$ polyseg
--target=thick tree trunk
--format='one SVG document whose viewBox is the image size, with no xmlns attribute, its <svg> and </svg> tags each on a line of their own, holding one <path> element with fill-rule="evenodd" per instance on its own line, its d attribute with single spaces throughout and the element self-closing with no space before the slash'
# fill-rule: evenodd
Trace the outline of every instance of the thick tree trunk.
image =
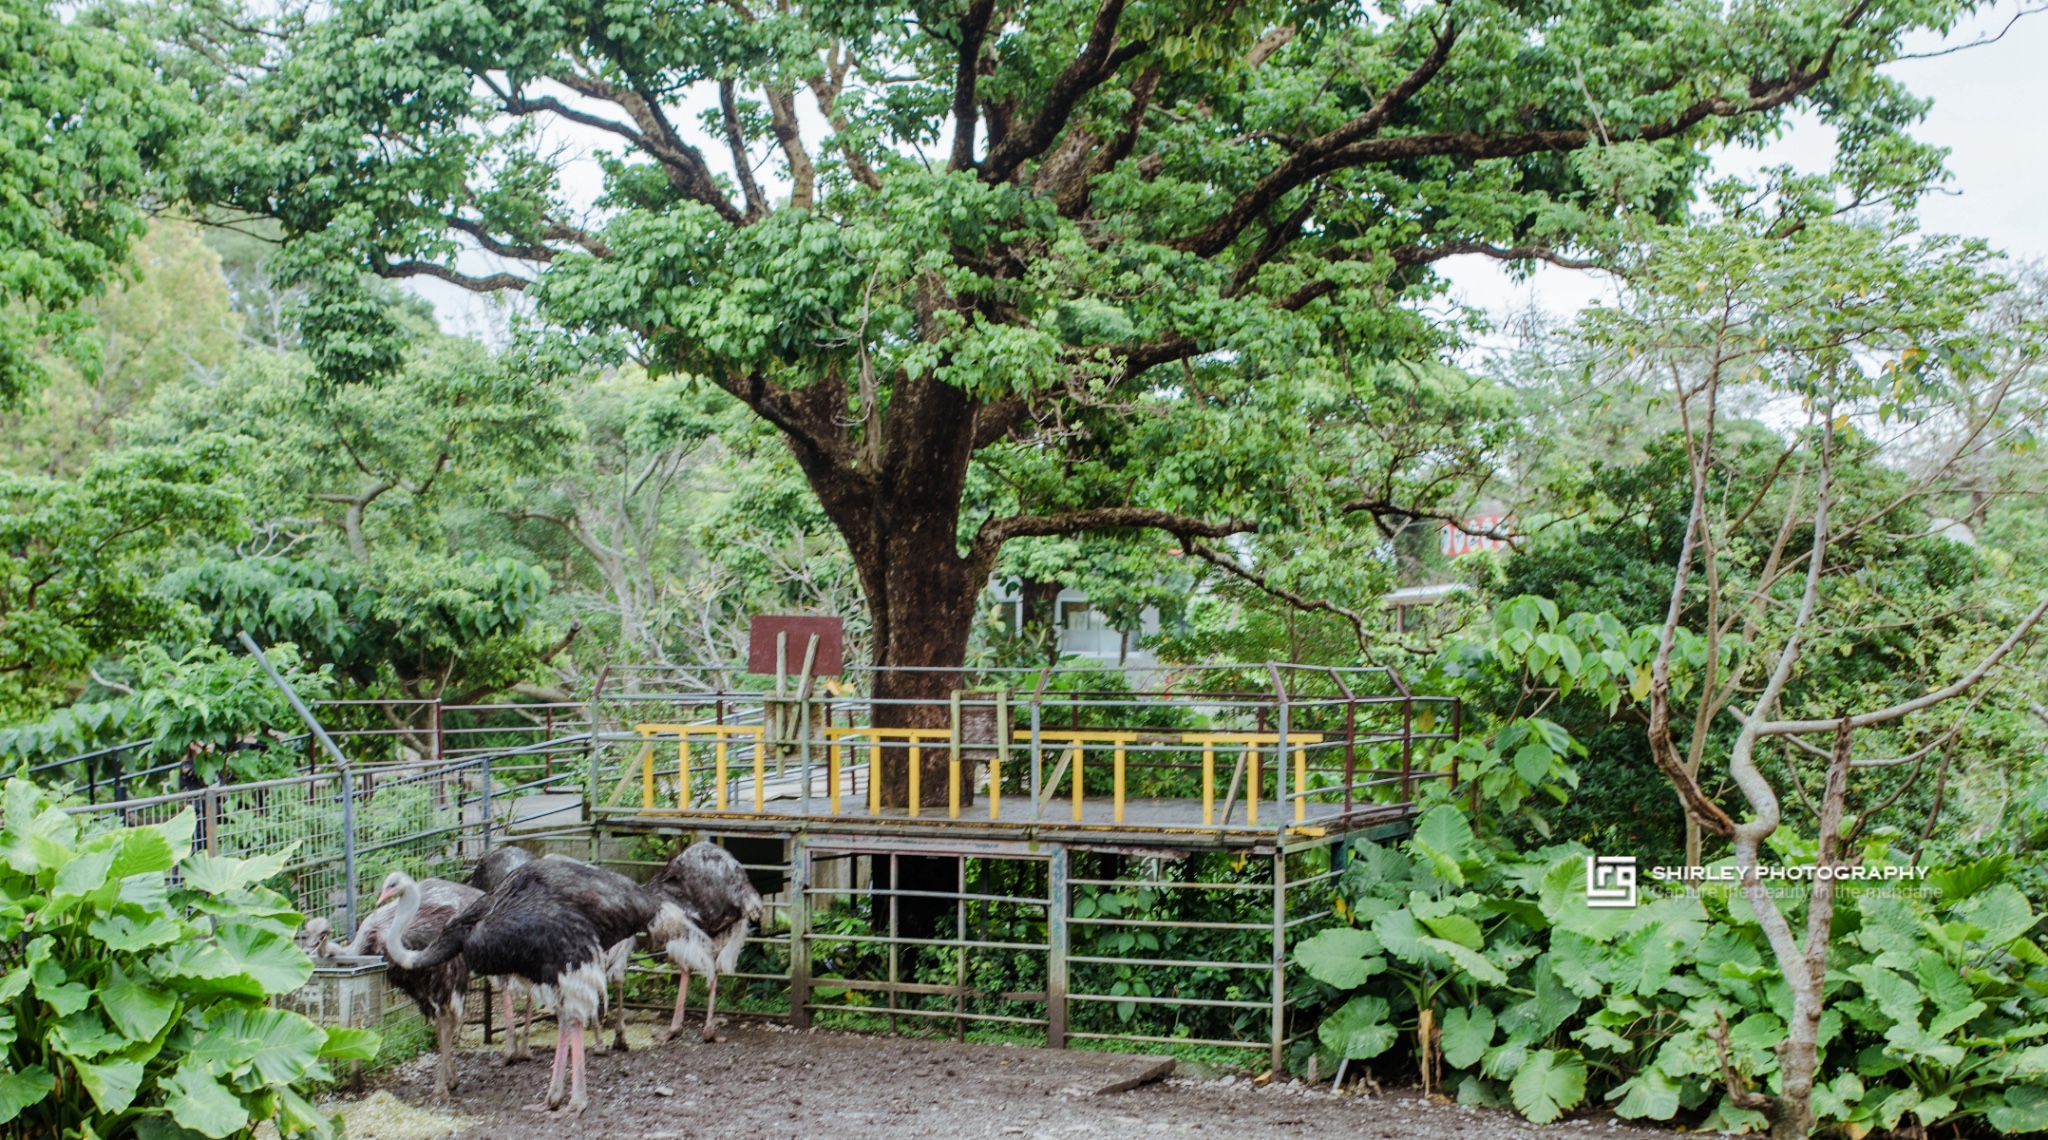
<svg viewBox="0 0 2048 1140">
<path fill-rule="evenodd" d="M 835 453 L 790 436 L 790 446 L 825 511 L 847 541 L 869 610 L 876 674 L 872 685 L 875 726 L 937 728 L 948 724 L 950 694 L 959 687 L 972 623 L 985 582 L 959 547 L 961 504 L 975 439 L 977 404 L 955 387 L 929 378 L 898 382 L 877 440 L 861 439 L 847 451 Z M 922 749 L 919 800 L 924 807 L 948 803 L 948 752 L 943 744 Z M 884 807 L 908 805 L 909 749 L 884 750 L 881 785 Z M 817 383 L 814 399 L 844 407 L 845 383 L 835 380 Z M 866 430 L 873 433 L 884 412 L 871 407 Z"/>
</svg>

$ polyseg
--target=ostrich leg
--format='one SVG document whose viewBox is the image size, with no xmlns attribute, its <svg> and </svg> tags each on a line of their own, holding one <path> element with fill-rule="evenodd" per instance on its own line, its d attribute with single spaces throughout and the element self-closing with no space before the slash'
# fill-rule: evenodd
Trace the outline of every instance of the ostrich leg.
<svg viewBox="0 0 2048 1140">
<path fill-rule="evenodd" d="M 527 1106 L 527 1111 L 546 1111 L 557 1107 L 561 1100 L 561 1088 L 563 1080 L 564 1061 L 568 1051 L 568 1042 L 572 1034 L 570 1027 L 558 1024 L 556 1036 L 555 1052 L 548 1091 L 544 1102 Z M 581 1023 L 573 1023 L 573 1035 L 580 1049 L 582 1028 Z"/>
<path fill-rule="evenodd" d="M 445 1006 L 436 1013 L 435 1022 L 437 1048 L 439 1053 L 436 1084 L 432 1096 L 433 1101 L 444 1103 L 449 1100 L 457 1081 L 455 1058 L 459 1025 L 459 1011 L 453 1007 Z"/>
<path fill-rule="evenodd" d="M 666 1042 L 680 1033 L 686 1016 L 687 994 L 689 983 L 689 970 L 679 969 L 678 995 L 672 1023 L 667 1029 L 656 1034 L 655 1038 L 657 1042 Z"/>
<path fill-rule="evenodd" d="M 707 1001 L 705 1019 L 701 1036 L 703 1041 L 709 1043 L 724 1043 L 727 1039 L 716 1032 L 715 1011 L 717 980 L 717 970 L 707 972 Z"/>
<path fill-rule="evenodd" d="M 531 1060 L 531 1053 L 527 1043 L 528 1034 L 521 1032 L 520 1024 L 515 1015 L 512 993 L 509 988 L 500 987 L 499 994 L 503 1011 L 504 1035 L 504 1045 L 499 1064 L 509 1064 Z M 526 1029 L 530 1034 L 531 1014 L 531 997 L 528 1001 Z"/>
<path fill-rule="evenodd" d="M 569 1039 L 570 1043 L 572 1076 L 570 1094 L 565 1109 L 572 1115 L 579 1115 L 587 1108 L 588 1100 L 586 1089 L 584 1047 L 582 1025 L 577 1023 Z"/>
<path fill-rule="evenodd" d="M 615 1033 L 612 1049 L 617 1052 L 626 1052 L 629 1048 L 626 1036 L 626 997 L 625 974 L 622 969 L 618 983 L 618 999 L 614 1022 Z"/>
</svg>

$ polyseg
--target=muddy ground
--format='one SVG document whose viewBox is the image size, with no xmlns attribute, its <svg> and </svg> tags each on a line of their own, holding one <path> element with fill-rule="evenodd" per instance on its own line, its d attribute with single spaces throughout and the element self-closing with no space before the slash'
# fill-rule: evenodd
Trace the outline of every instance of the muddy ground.
<svg viewBox="0 0 2048 1140">
<path fill-rule="evenodd" d="M 433 1059 L 427 1056 L 371 1080 L 366 1091 L 329 1102 L 347 1118 L 349 1140 L 535 1140 L 546 1137 L 664 1140 L 893 1137 L 1046 1138 L 1211 1135 L 1235 1140 L 1328 1135 L 1383 1140 L 1570 1140 L 1581 1137 L 1621 1140 L 1672 1140 L 1674 1133 L 1630 1128 L 1611 1118 L 1569 1120 L 1540 1128 L 1510 1113 L 1429 1103 L 1413 1091 L 1338 1096 L 1300 1083 L 1260 1084 L 1241 1076 L 1189 1076 L 1185 1070 L 1120 1091 L 1101 1091 L 1151 1076 L 1162 1059 L 822 1032 L 740 1022 L 726 1026 L 727 1044 L 701 1044 L 693 1036 L 662 1046 L 646 1045 L 648 1026 L 632 1027 L 633 1051 L 589 1058 L 591 1106 L 580 1118 L 522 1110 L 544 1092 L 553 1033 L 544 1025 L 535 1027 L 536 1062 L 500 1068 L 478 1047 L 460 1057 L 461 1086 L 445 1109 L 430 1105 Z"/>
</svg>

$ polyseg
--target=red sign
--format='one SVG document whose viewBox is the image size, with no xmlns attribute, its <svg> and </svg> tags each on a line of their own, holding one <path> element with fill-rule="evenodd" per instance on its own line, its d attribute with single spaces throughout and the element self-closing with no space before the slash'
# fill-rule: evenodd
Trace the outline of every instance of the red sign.
<svg viewBox="0 0 2048 1140">
<path fill-rule="evenodd" d="M 836 617 L 821 617 L 778 615 L 756 615 L 751 618 L 749 640 L 748 673 L 774 676 L 777 670 L 777 650 L 778 634 L 786 635 L 783 657 L 784 671 L 793 678 L 801 672 L 809 640 L 814 633 L 819 641 L 811 672 L 813 676 L 835 676 L 843 673 L 843 619 Z"/>
<path fill-rule="evenodd" d="M 1498 531 L 1505 519 L 1505 514 L 1495 513 L 1463 519 L 1455 526 L 1449 523 L 1442 524 L 1440 535 L 1440 552 L 1448 559 L 1476 552 L 1508 548 L 1509 543 L 1503 539 L 1468 532 Z"/>
</svg>

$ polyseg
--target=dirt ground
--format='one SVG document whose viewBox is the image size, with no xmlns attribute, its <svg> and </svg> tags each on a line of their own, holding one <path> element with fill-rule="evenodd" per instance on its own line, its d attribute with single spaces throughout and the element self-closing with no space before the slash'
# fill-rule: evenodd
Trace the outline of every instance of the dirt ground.
<svg viewBox="0 0 2048 1140">
<path fill-rule="evenodd" d="M 428 1105 L 433 1059 L 427 1056 L 380 1076 L 366 1092 L 328 1103 L 346 1117 L 349 1140 L 534 1140 L 545 1137 L 663 1140 L 892 1137 L 1045 1138 L 1213 1135 L 1231 1140 L 1337 1136 L 1384 1140 L 1572 1140 L 1577 1137 L 1623 1140 L 1672 1140 L 1674 1133 L 1628 1128 L 1611 1118 L 1568 1120 L 1542 1128 L 1506 1112 L 1433 1104 L 1411 1091 L 1339 1096 L 1296 1082 L 1262 1085 L 1240 1076 L 1190 1077 L 1185 1070 L 1120 1091 L 1102 1091 L 1158 1074 L 1163 1059 L 787 1029 L 777 1024 L 729 1023 L 725 1044 L 701 1044 L 691 1036 L 663 1046 L 650 1045 L 647 1025 L 630 1028 L 631 1052 L 589 1057 L 590 1108 L 579 1118 L 522 1110 L 544 1092 L 553 1033 L 545 1024 L 534 1028 L 536 1062 L 500 1068 L 478 1047 L 460 1057 L 461 1085 L 445 1109 Z"/>
</svg>

